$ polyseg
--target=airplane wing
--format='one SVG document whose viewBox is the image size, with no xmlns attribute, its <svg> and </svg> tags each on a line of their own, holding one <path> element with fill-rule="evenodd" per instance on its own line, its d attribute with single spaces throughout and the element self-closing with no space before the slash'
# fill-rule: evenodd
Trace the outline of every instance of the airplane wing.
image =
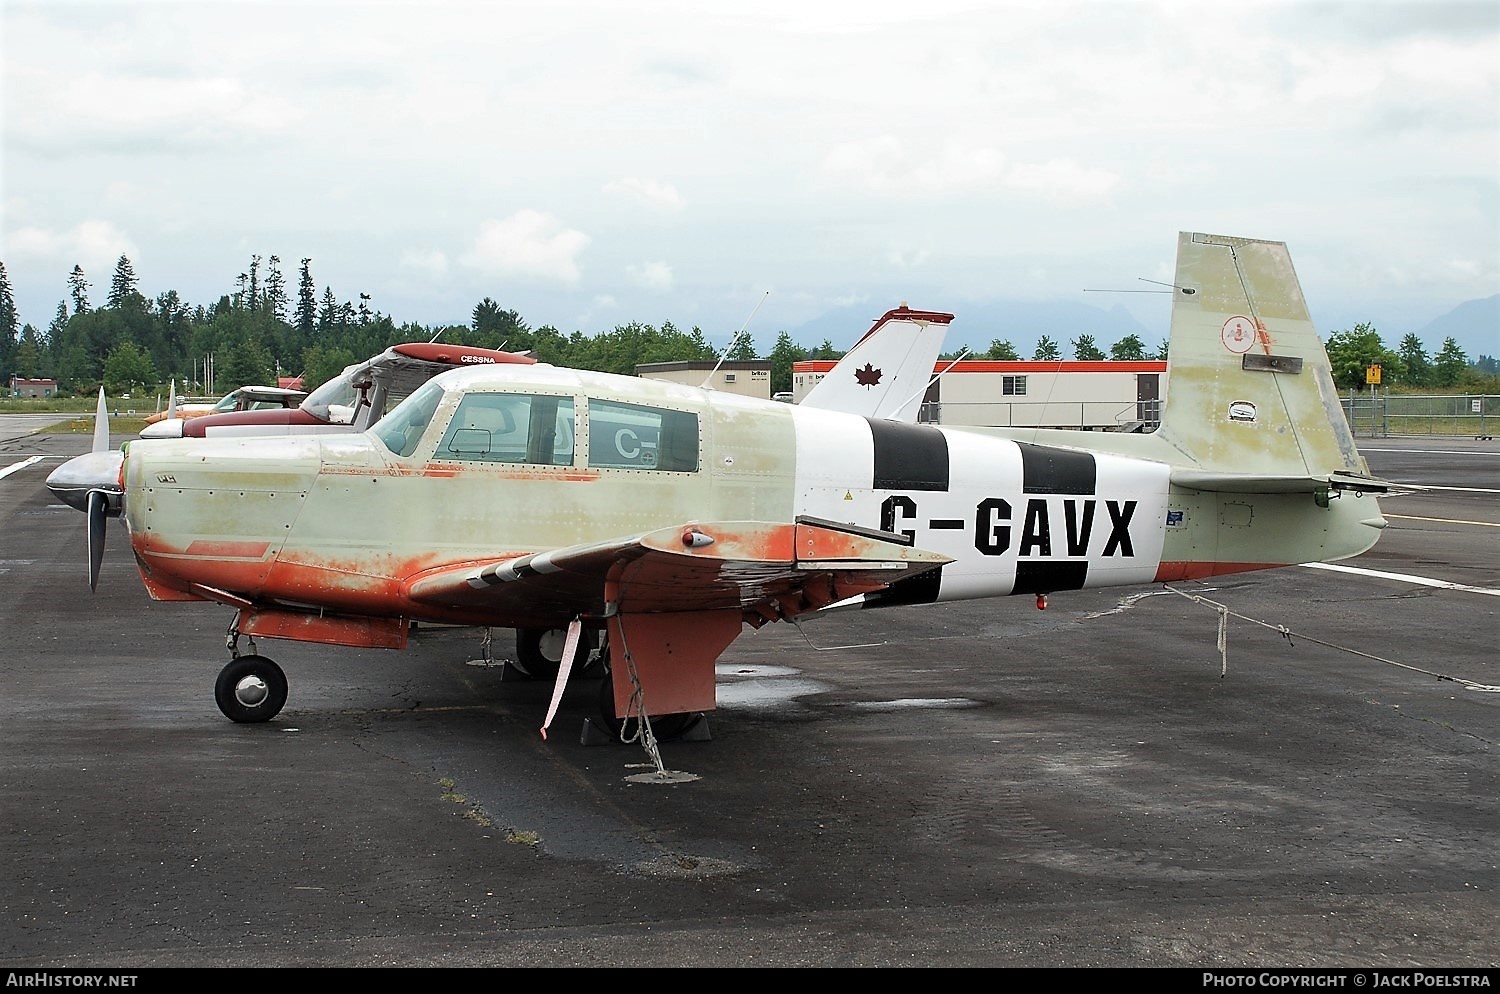
<svg viewBox="0 0 1500 994">
<path fill-rule="evenodd" d="M 814 610 L 948 563 L 950 558 L 912 547 L 905 536 L 801 516 L 794 522 L 692 522 L 605 542 L 580 545 L 500 560 L 444 567 L 418 574 L 407 582 L 406 592 L 413 601 L 448 607 L 489 610 L 502 617 L 607 617 L 619 613 L 693 613 L 737 608 L 752 626 Z"/>
</svg>

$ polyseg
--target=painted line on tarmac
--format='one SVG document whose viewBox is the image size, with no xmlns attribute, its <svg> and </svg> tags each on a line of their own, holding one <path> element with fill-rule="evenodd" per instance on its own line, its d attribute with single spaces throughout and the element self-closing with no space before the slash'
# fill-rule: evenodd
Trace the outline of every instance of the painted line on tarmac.
<svg viewBox="0 0 1500 994">
<path fill-rule="evenodd" d="M 44 456 L 36 455 L 18 463 L 12 464 L 0 470 L 0 480 L 10 475 L 34 464 L 42 460 Z"/>
<path fill-rule="evenodd" d="M 1359 452 L 1375 452 L 1405 454 L 1421 454 L 1470 455 L 1491 456 L 1500 455 L 1500 452 L 1475 449 L 1463 450 L 1448 450 L 1415 448 L 1403 449 L 1369 448 L 1362 446 L 1358 446 Z"/>
<path fill-rule="evenodd" d="M 1383 515 L 1388 518 L 1469 525 L 1491 527 L 1500 527 L 1500 523 L 1492 522 L 1475 521 L 1463 519 L 1454 519 L 1392 514 L 1387 513 Z"/>
<path fill-rule="evenodd" d="M 1500 589 L 1481 587 L 1424 577 L 1325 563 L 1312 562 L 1299 564 L 1307 568 L 1320 569 L 1412 583 L 1418 585 L 1496 596 L 1500 596 Z"/>
<path fill-rule="evenodd" d="M 1447 491 L 1469 493 L 1500 493 L 1500 489 L 1490 488 L 1464 487 L 1456 487 L 1432 485 L 1423 485 L 1411 483 L 1398 483 L 1397 485 L 1400 489 L 1414 492 L 1437 491 Z"/>
</svg>

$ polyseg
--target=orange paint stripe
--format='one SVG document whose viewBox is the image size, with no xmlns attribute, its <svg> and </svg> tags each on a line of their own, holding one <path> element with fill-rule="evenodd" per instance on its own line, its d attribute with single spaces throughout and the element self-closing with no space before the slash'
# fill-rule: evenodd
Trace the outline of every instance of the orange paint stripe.
<svg viewBox="0 0 1500 994">
<path fill-rule="evenodd" d="M 1155 577 L 1155 582 L 1198 579 L 1205 577 L 1283 567 L 1290 564 L 1276 563 L 1216 562 L 1190 561 L 1164 562 L 1160 564 Z"/>
</svg>

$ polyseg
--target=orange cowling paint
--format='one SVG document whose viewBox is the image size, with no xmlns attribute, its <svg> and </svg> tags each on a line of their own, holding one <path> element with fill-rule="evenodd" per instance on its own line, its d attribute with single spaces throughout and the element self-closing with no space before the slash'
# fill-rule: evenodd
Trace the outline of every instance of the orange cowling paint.
<svg viewBox="0 0 1500 994">
<path fill-rule="evenodd" d="M 611 647 L 611 673 L 617 718 L 637 716 L 642 705 L 647 716 L 713 710 L 716 706 L 714 662 L 741 631 L 741 612 L 735 609 L 662 614 L 618 614 L 608 620 L 609 643 Z M 641 696 L 640 704 L 633 707 L 632 698 L 636 690 L 635 680 L 639 681 Z"/>
<path fill-rule="evenodd" d="M 1288 565 L 1283 563 L 1260 563 L 1187 561 L 1167 562 L 1163 561 L 1159 566 L 1153 582 L 1165 582 L 1196 579 L 1212 576 L 1276 568 Z"/>
<path fill-rule="evenodd" d="M 407 642 L 408 622 L 404 619 L 349 617 L 261 607 L 240 612 L 236 619 L 236 632 L 249 636 L 277 638 L 361 648 L 380 648 L 405 649 Z"/>
</svg>

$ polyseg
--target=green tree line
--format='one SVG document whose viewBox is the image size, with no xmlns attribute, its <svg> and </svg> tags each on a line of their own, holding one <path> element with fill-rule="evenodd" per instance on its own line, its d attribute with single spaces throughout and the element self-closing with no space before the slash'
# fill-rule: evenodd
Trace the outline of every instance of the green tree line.
<svg viewBox="0 0 1500 994">
<path fill-rule="evenodd" d="M 290 290 L 279 256 L 253 255 L 230 291 L 210 305 L 191 304 L 171 290 L 146 298 L 130 260 L 121 254 L 100 307 L 90 301 L 91 282 L 77 264 L 67 278 L 69 291 L 46 330 L 19 324 L 12 288 L 0 261 L 0 376 L 57 379 L 60 389 L 87 396 L 102 386 L 114 395 L 177 381 L 185 392 L 206 389 L 205 357 L 211 356 L 215 387 L 275 382 L 277 376 L 302 376 L 307 390 L 331 378 L 348 365 L 402 342 L 438 340 L 535 354 L 541 361 L 569 367 L 632 375 L 642 363 L 719 359 L 701 330 L 632 322 L 589 337 L 576 330 L 567 335 L 549 325 L 533 328 L 516 312 L 487 297 L 474 306 L 469 325 L 428 326 L 396 322 L 373 306 L 370 293 L 342 302 L 330 286 L 317 291 L 309 258 L 301 258 L 295 290 Z M 1451 337 L 1430 357 L 1414 334 L 1405 336 L 1394 351 L 1385 347 L 1374 327 L 1364 324 L 1330 335 L 1327 346 L 1339 387 L 1362 388 L 1368 365 L 1380 364 L 1383 384 L 1436 388 L 1494 388 L 1497 360 L 1486 356 L 1471 364 Z M 770 359 L 772 391 L 791 391 L 793 363 L 809 359 L 836 360 L 841 355 L 826 338 L 816 349 L 801 346 L 782 330 L 768 356 L 758 357 L 750 337 L 737 337 L 723 356 L 730 360 Z M 1165 341 L 1150 355 L 1139 335 L 1128 335 L 1105 351 L 1084 333 L 1071 342 L 1076 359 L 1126 361 L 1165 357 Z M 984 353 L 967 353 L 967 358 L 1021 359 L 1009 341 L 996 339 Z M 1062 345 L 1043 334 L 1031 358 L 1041 360 L 1062 359 Z"/>
</svg>

